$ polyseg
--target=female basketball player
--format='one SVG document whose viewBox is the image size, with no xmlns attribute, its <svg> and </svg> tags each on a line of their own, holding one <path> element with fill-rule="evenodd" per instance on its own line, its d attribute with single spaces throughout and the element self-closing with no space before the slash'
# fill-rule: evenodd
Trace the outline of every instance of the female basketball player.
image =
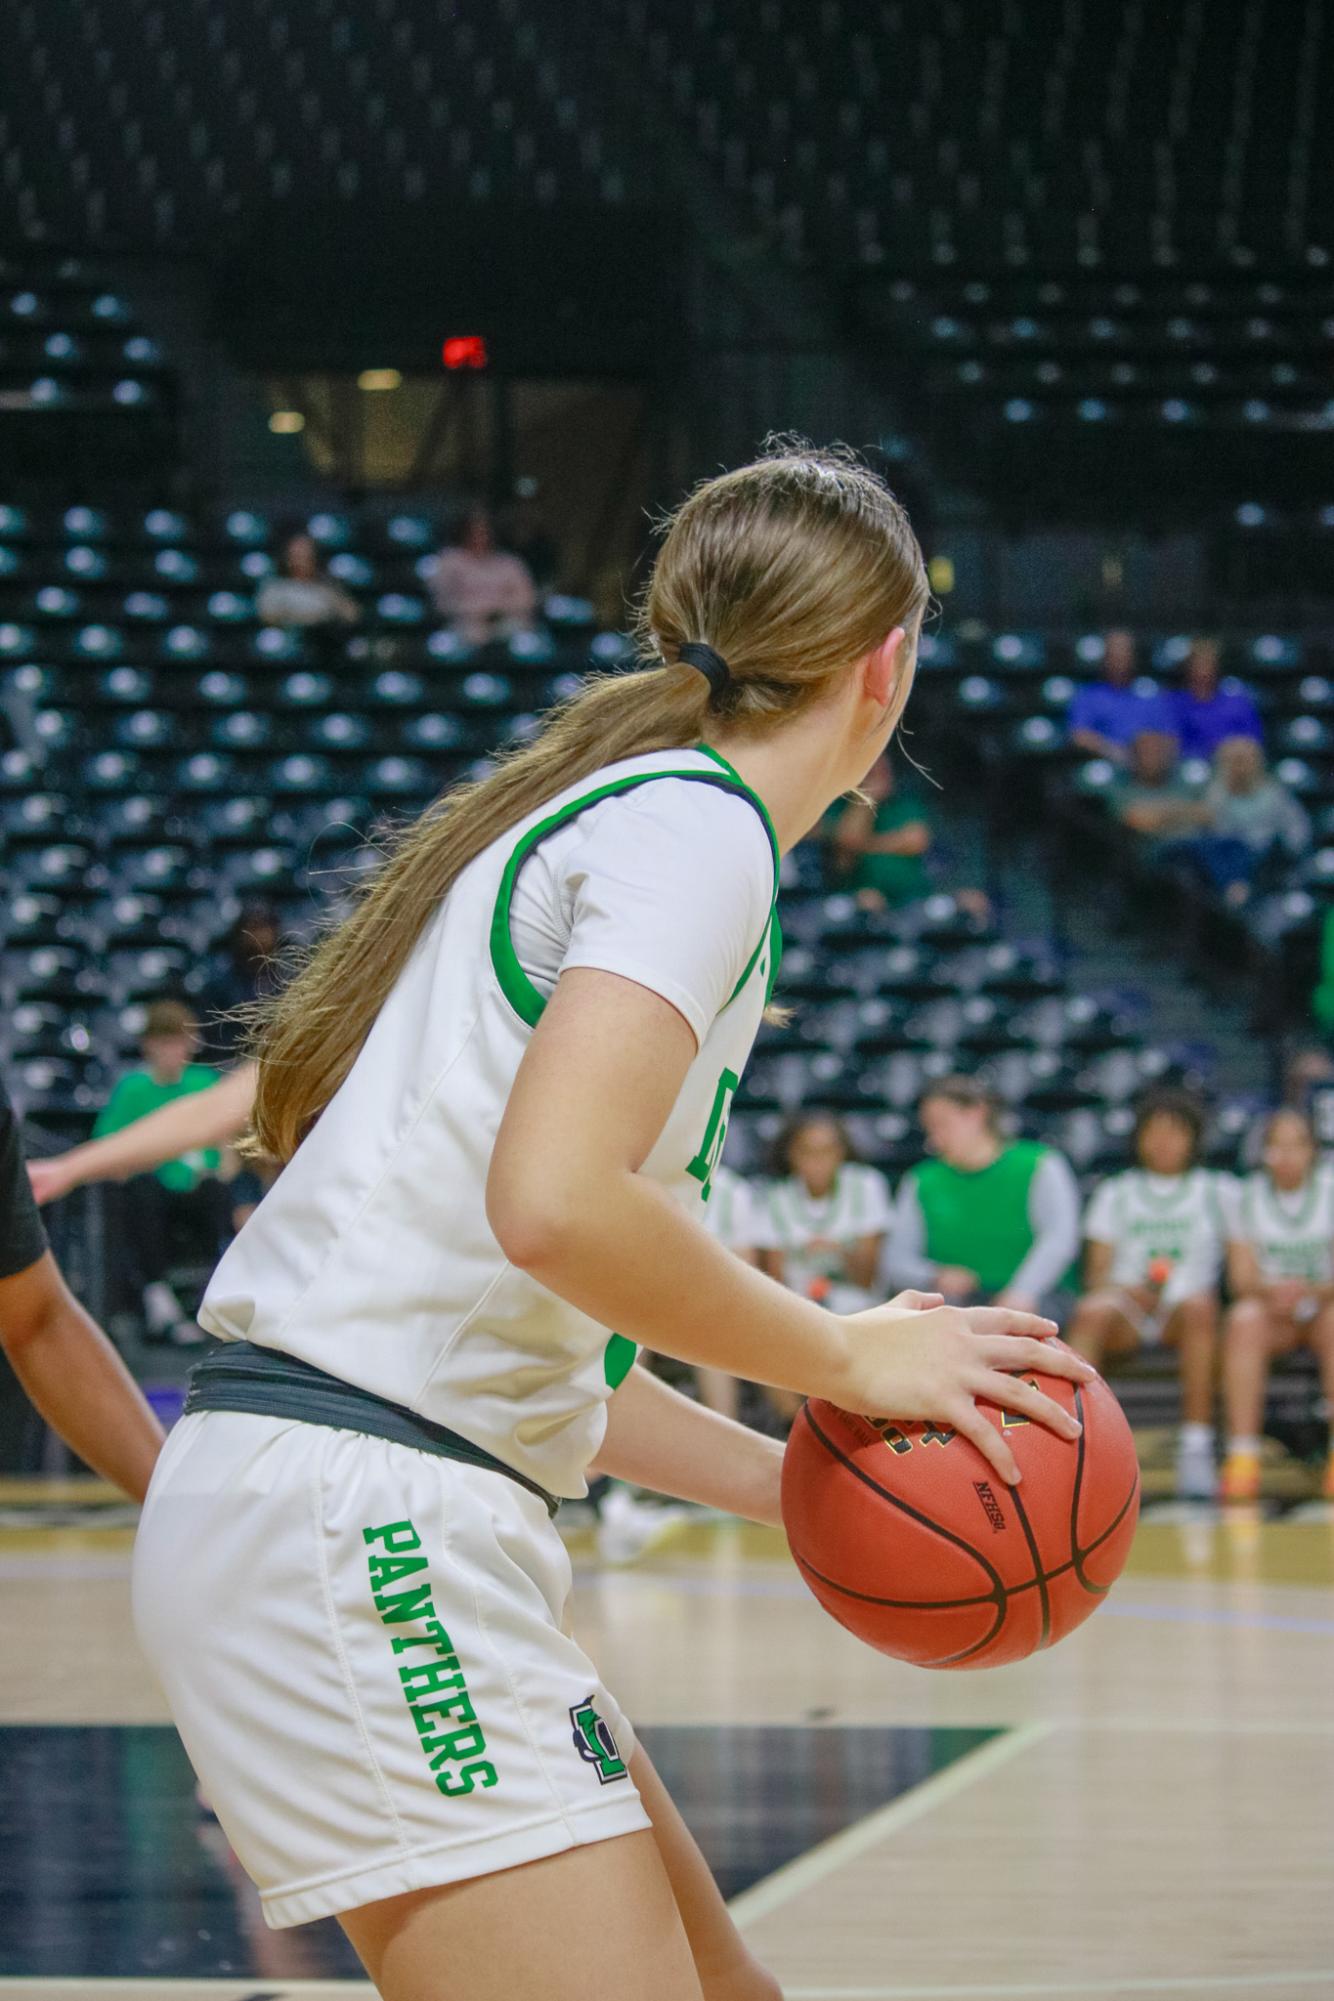
<svg viewBox="0 0 1334 2001">
<path fill-rule="evenodd" d="M 773 1176 L 757 1205 L 757 1243 L 764 1269 L 794 1290 L 847 1310 L 870 1302 L 885 1232 L 893 1216 L 890 1189 L 884 1174 L 851 1158 L 851 1142 L 841 1122 L 831 1115 L 807 1111 L 787 1122 L 774 1145 Z"/>
<path fill-rule="evenodd" d="M 791 1289 L 845 1314 L 871 1303 L 884 1235 L 892 1214 L 889 1184 L 880 1171 L 851 1159 L 851 1141 L 842 1123 L 831 1115 L 807 1111 L 787 1121 L 774 1143 L 771 1161 L 772 1177 L 755 1202 L 760 1268 Z M 790 1423 L 803 1399 L 792 1390 L 769 1387 L 765 1395 L 781 1417 Z"/>
<path fill-rule="evenodd" d="M 1223 1499 L 1255 1500 L 1260 1490 L 1260 1446 L 1266 1385 L 1272 1358 L 1307 1344 L 1318 1357 L 1325 1400 L 1334 1409 L 1334 1167 L 1320 1160 L 1312 1127 L 1302 1112 L 1281 1109 L 1270 1116 L 1264 1127 L 1262 1166 L 1230 1190 L 1228 1272 L 1234 1299 L 1224 1327 L 1224 1387 L 1229 1443 L 1220 1486 Z M 1334 1501 L 1334 1455 L 1331 1451 L 1324 1480 L 1325 1497 Z"/>
<path fill-rule="evenodd" d="M 897 503 L 846 457 L 791 450 L 703 485 L 675 517 L 643 613 L 660 665 L 591 686 L 486 781 L 448 796 L 407 834 L 364 898 L 266 1014 L 255 1117 L 255 1144 L 287 1165 L 216 1271 L 202 1317 L 229 1344 L 197 1369 L 189 1411 L 168 1440 L 143 1518 L 134 1564 L 137 1627 L 219 1817 L 277 1926 L 335 1912 L 388 2001 L 769 2000 L 778 1990 L 749 1957 L 669 1799 L 564 1621 L 570 1569 L 549 1515 L 559 1495 L 581 1495 L 590 1466 L 769 1522 L 778 1521 L 778 1449 L 632 1369 L 634 1343 L 877 1413 L 941 1419 L 974 1439 L 1002 1480 L 1018 1476 L 1007 1442 L 974 1402 L 983 1396 L 1074 1437 L 1076 1423 L 1013 1371 L 1038 1367 L 1087 1379 L 1086 1364 L 1042 1344 L 1051 1324 L 1008 1311 L 915 1310 L 901 1302 L 842 1318 L 778 1286 L 722 1248 L 697 1221 L 776 966 L 776 859 L 865 773 L 907 701 L 926 586 L 920 554 Z"/>
<path fill-rule="evenodd" d="M 1219 1283 L 1226 1232 L 1219 1190 L 1220 1179 L 1198 1163 L 1204 1128 L 1203 1106 L 1190 1092 L 1166 1087 L 1149 1092 L 1140 1102 L 1132 1135 L 1136 1166 L 1099 1184 L 1085 1216 L 1086 1259 L 1085 1286 L 1069 1335 L 1071 1345 L 1095 1363 L 1162 1342 L 1179 1353 L 1183 1415 L 1177 1457 L 1177 1490 L 1186 1499 L 1212 1499 L 1215 1487 L 1213 1415 Z"/>
</svg>

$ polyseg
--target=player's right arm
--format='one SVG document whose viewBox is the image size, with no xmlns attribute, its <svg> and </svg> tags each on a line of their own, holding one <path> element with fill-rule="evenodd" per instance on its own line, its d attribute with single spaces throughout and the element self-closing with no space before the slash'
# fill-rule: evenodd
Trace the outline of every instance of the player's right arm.
<svg viewBox="0 0 1334 2001">
<path fill-rule="evenodd" d="M 89 1182 L 122 1180 L 194 1150 L 227 1143 L 243 1132 L 250 1118 L 256 1083 L 256 1066 L 247 1062 L 206 1090 L 179 1098 L 116 1132 L 81 1144 L 62 1154 L 27 1163 L 30 1182 L 39 1205 L 48 1203 Z"/>
<path fill-rule="evenodd" d="M 1227 1269 L 1229 1288 L 1234 1297 L 1259 1296 L 1266 1290 L 1257 1255 L 1252 1245 L 1243 1239 L 1230 1240 L 1227 1247 Z"/>
<path fill-rule="evenodd" d="M 976 1407 L 981 1396 L 1071 1437 L 1079 1429 L 1061 1408 L 1012 1371 L 1037 1369 L 1084 1381 L 1092 1373 L 1073 1354 L 1043 1345 L 1053 1323 L 1005 1310 L 878 1308 L 850 1316 L 833 1315 L 734 1259 L 660 1188 L 639 1172 L 663 1129 L 696 1054 L 695 1036 L 683 1016 L 661 996 L 618 974 L 578 966 L 562 974 L 525 1051 L 497 1138 L 487 1183 L 487 1217 L 509 1261 L 609 1328 L 659 1352 L 856 1409 L 909 1420 L 933 1418 L 972 1438 L 1007 1484 L 1019 1471 L 1001 1432 Z"/>
</svg>

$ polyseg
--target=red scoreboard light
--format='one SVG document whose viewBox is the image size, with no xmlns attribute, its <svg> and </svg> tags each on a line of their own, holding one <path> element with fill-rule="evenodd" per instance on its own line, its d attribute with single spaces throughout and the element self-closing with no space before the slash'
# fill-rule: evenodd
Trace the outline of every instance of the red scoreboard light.
<svg viewBox="0 0 1334 2001">
<path fill-rule="evenodd" d="M 446 337 L 442 346 L 442 358 L 444 367 L 448 370 L 484 370 L 490 362 L 486 338 L 480 335 Z"/>
</svg>

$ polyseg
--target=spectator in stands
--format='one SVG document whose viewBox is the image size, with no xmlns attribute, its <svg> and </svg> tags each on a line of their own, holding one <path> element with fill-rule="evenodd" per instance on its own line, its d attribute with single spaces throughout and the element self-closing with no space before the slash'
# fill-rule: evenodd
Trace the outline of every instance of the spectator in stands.
<svg viewBox="0 0 1334 2001">
<path fill-rule="evenodd" d="M 930 885 L 925 858 L 932 844 L 932 832 L 920 800 L 901 789 L 888 754 L 879 758 L 859 789 L 868 797 L 849 801 L 835 816 L 830 831 L 833 870 L 840 886 L 851 890 L 864 909 L 901 908 L 929 894 Z"/>
<path fill-rule="evenodd" d="M 1156 734 L 1135 740 L 1133 770 L 1110 794 L 1123 824 L 1149 841 L 1155 862 L 1189 870 L 1236 908 L 1247 902 L 1256 876 L 1270 856 L 1299 854 L 1309 845 L 1311 830 L 1307 812 L 1285 786 L 1267 773 L 1262 747 L 1254 737 L 1227 738 L 1217 749 L 1213 781 L 1202 795 L 1192 790 L 1179 775 L 1173 740 Z"/>
<path fill-rule="evenodd" d="M 1265 859 L 1277 853 L 1295 858 L 1310 846 L 1312 829 L 1308 813 L 1293 793 L 1267 770 L 1263 747 L 1255 737 L 1242 735 L 1223 740 L 1215 756 L 1215 776 L 1204 798 L 1210 815 L 1206 837 L 1213 856 L 1212 872 L 1216 881 L 1248 885 Z"/>
<path fill-rule="evenodd" d="M 185 1252 L 194 1262 L 213 1263 L 220 1252 L 226 1233 L 229 1196 L 218 1175 L 222 1155 L 212 1147 L 197 1150 L 123 1182 L 117 1191 L 118 1227 L 112 1235 L 124 1289 L 142 1311 L 149 1340 L 195 1341 L 203 1339 L 165 1275 Z M 206 1089 L 217 1082 L 218 1072 L 192 1060 L 199 1040 L 191 1009 L 180 1001 L 165 998 L 150 1005 L 141 1043 L 143 1066 L 122 1076 L 94 1126 L 94 1137 L 116 1132 L 174 1100 Z"/>
<path fill-rule="evenodd" d="M 840 1312 L 855 1311 L 874 1303 L 876 1276 L 892 1211 L 889 1183 L 879 1171 L 857 1161 L 847 1131 L 837 1118 L 821 1112 L 802 1112 L 787 1121 L 775 1141 L 770 1162 L 771 1177 L 755 1203 L 753 1237 L 762 1269 L 789 1288 Z M 800 1397 L 772 1388 L 766 1392 L 775 1408 L 790 1419 L 801 1403 Z"/>
<path fill-rule="evenodd" d="M 1130 760 L 1130 745 L 1144 732 L 1170 732 L 1173 726 L 1168 698 L 1157 690 L 1137 685 L 1134 638 L 1127 630 L 1113 629 L 1105 634 L 1101 679 L 1078 688 L 1071 702 L 1067 725 L 1072 743 L 1088 754 L 1126 765 Z"/>
<path fill-rule="evenodd" d="M 430 574 L 430 590 L 437 610 L 461 637 L 478 644 L 531 628 L 537 612 L 537 594 L 532 575 L 520 556 L 497 549 L 492 517 L 485 508 L 473 508 L 465 518 L 456 544 L 440 552 Z"/>
<path fill-rule="evenodd" d="M 1113 809 L 1123 826 L 1153 843 L 1167 843 L 1197 833 L 1208 823 L 1209 815 L 1202 799 L 1181 777 L 1175 738 L 1161 729 L 1138 733 L 1131 743 L 1129 769 L 1119 777 L 1108 794 Z"/>
<path fill-rule="evenodd" d="M 1261 1439 L 1267 1381 L 1272 1360 L 1306 1345 L 1318 1356 L 1325 1405 L 1334 1413 L 1334 1166 L 1321 1160 L 1311 1122 L 1300 1112 L 1286 1109 L 1274 1112 L 1264 1124 L 1261 1166 L 1243 1181 L 1226 1184 L 1229 1283 L 1233 1298 L 1224 1329 L 1224 1387 L 1228 1448 L 1219 1492 L 1224 1500 L 1249 1501 L 1259 1497 Z M 1327 1459 L 1324 1496 L 1334 1501 L 1334 1450 Z"/>
<path fill-rule="evenodd" d="M 1184 1499 L 1211 1499 L 1215 1486 L 1213 1413 L 1219 1288 L 1227 1226 L 1219 1178 L 1199 1164 L 1204 1131 L 1204 1108 L 1189 1091 L 1164 1087 L 1148 1093 L 1139 1105 L 1133 1132 L 1134 1167 L 1103 1181 L 1096 1190 L 1085 1217 L 1085 1287 L 1069 1335 L 1070 1343 L 1096 1366 L 1162 1343 L 1178 1351 L 1183 1416 L 1177 1454 L 1177 1491 Z"/>
<path fill-rule="evenodd" d="M 229 1063 L 239 1057 L 247 1036 L 246 1022 L 236 1013 L 273 990 L 276 983 L 275 958 L 283 946 L 278 915 L 268 904 L 256 903 L 243 908 L 223 941 L 224 962 L 201 995 L 201 1009 L 206 1025 L 207 1055 Z"/>
<path fill-rule="evenodd" d="M 978 1077 L 945 1076 L 929 1085 L 918 1108 L 931 1159 L 908 1171 L 900 1185 L 884 1261 L 885 1291 L 908 1287 L 942 1292 L 951 1303 L 964 1305 L 990 1302 L 1059 1318 L 1061 1294 L 1079 1251 L 1080 1199 L 1073 1172 L 1060 1152 L 1032 1140 L 1008 1140 L 1002 1128 L 1002 1107 L 995 1093 Z"/>
<path fill-rule="evenodd" d="M 523 561 L 539 593 L 557 589 L 561 566 L 559 547 L 547 528 L 540 502 L 538 481 L 525 475 L 516 481 L 513 498 L 504 515 L 500 537 L 503 548 Z"/>
<path fill-rule="evenodd" d="M 325 572 L 316 543 L 309 534 L 301 532 L 288 537 L 280 556 L 280 575 L 264 579 L 257 596 L 257 613 L 262 623 L 276 626 L 306 628 L 331 628 L 358 623 L 361 611 L 353 597 Z"/>
<path fill-rule="evenodd" d="M 1261 722 L 1253 700 L 1238 681 L 1220 682 L 1220 653 L 1217 639 L 1202 635 L 1192 641 L 1183 676 L 1183 686 L 1171 694 L 1171 723 L 1182 755 L 1211 759 L 1225 739 L 1237 737 L 1263 738 Z"/>
</svg>

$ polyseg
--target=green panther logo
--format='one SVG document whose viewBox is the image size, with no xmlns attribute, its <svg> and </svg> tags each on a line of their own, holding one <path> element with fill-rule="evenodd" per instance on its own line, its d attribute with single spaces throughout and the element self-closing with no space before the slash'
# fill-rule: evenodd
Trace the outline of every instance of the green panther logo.
<svg viewBox="0 0 1334 2001">
<path fill-rule="evenodd" d="M 600 1783 L 604 1785 L 628 1777 L 628 1768 L 620 1756 L 610 1728 L 600 1716 L 591 1696 L 570 1708 L 573 1742 L 583 1760 L 596 1766 Z"/>
</svg>

